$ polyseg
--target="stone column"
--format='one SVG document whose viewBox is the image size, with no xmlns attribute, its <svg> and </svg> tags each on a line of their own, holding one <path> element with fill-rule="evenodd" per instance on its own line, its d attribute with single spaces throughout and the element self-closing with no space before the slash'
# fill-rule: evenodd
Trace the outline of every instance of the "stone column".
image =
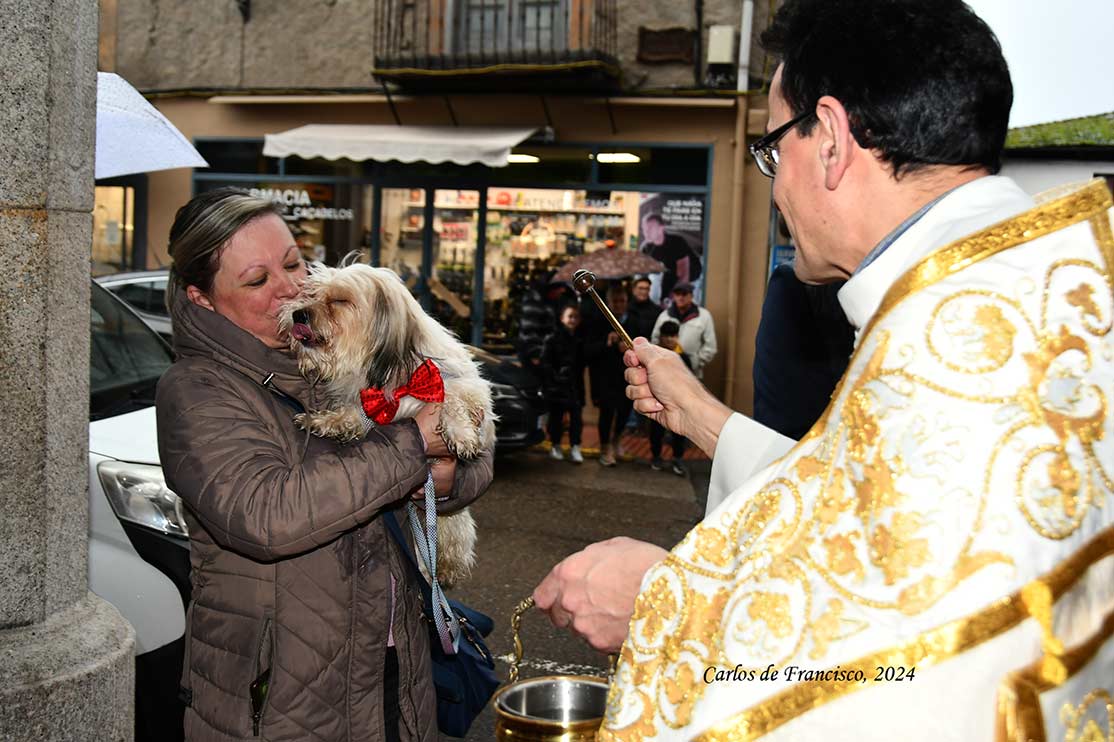
<svg viewBox="0 0 1114 742">
<path fill-rule="evenodd" d="M 89 592 L 87 583 L 89 331 L 90 325 L 90 270 L 96 94 L 97 0 L 0 0 L 0 407 L 4 417 L 0 429 L 0 740 L 131 740 L 133 735 L 134 681 L 134 631 L 113 607 Z"/>
</svg>

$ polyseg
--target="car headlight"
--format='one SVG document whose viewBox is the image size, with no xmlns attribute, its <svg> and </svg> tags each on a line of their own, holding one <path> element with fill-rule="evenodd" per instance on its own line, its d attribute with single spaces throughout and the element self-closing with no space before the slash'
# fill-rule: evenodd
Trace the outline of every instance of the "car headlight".
<svg viewBox="0 0 1114 742">
<path fill-rule="evenodd" d="M 491 383 L 490 386 L 493 400 L 506 399 L 520 399 L 522 395 L 520 394 L 519 390 L 512 386 L 498 383 Z"/>
<path fill-rule="evenodd" d="M 183 506 L 180 498 L 167 487 L 161 467 L 116 461 L 102 461 L 96 469 L 112 509 L 119 518 L 159 532 L 175 536 L 188 537 L 188 530 L 183 514 Z"/>
</svg>

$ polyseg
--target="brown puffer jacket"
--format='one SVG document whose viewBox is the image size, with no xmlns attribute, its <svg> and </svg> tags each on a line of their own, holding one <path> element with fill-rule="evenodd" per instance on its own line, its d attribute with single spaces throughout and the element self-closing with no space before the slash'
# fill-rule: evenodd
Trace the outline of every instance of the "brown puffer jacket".
<svg viewBox="0 0 1114 742">
<path fill-rule="evenodd" d="M 393 628 L 399 666 L 400 731 L 402 740 L 437 740 L 436 709 L 420 594 L 397 547 L 378 516 L 384 508 L 398 508 L 427 475 L 422 438 L 415 423 L 409 420 L 373 429 L 363 441 L 342 445 L 301 432 L 292 422 L 299 406 L 312 409 L 317 399 L 290 356 L 268 348 L 218 314 L 192 305 L 180 291 L 173 305 L 174 345 L 179 357 L 159 382 L 157 397 L 159 448 L 167 483 L 184 500 L 191 541 L 192 602 L 188 611 L 183 690 L 191 702 L 184 720 L 187 740 L 381 740 L 384 736 L 383 676 L 390 620 L 392 575 L 396 583 Z M 485 490 L 492 477 L 491 453 L 458 467 L 453 498 L 446 509 L 461 508 Z M 248 686 L 269 668 L 269 687 L 260 718 L 254 721 Z"/>
</svg>

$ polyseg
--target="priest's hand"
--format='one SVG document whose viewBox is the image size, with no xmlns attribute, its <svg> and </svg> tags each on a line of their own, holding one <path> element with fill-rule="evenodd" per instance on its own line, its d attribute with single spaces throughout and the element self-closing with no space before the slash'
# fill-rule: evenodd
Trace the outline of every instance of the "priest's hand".
<svg viewBox="0 0 1114 742">
<path fill-rule="evenodd" d="M 658 546 L 624 537 L 620 537 L 590 545 L 560 562 L 534 590 L 533 595 L 537 607 L 546 613 L 555 626 L 569 629 L 583 638 L 595 649 L 609 653 L 617 652 L 626 638 L 628 626 L 643 577 L 648 570 L 666 556 L 667 552 Z"/>
<path fill-rule="evenodd" d="M 626 351 L 623 358 L 626 364 L 627 396 L 634 401 L 634 409 L 677 434 L 689 438 L 709 456 L 714 456 L 719 434 L 732 411 L 716 399 L 689 370 L 677 352 L 652 344 L 642 337 L 634 339 L 634 348 Z"/>
</svg>

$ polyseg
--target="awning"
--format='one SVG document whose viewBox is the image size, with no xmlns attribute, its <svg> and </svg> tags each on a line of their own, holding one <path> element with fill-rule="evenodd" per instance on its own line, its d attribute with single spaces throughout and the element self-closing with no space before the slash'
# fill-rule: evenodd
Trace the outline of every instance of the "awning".
<svg viewBox="0 0 1114 742">
<path fill-rule="evenodd" d="M 449 162 L 461 165 L 480 163 L 492 167 L 506 167 L 511 149 L 534 134 L 537 128 L 473 127 L 440 127 L 373 125 L 336 125 L 312 124 L 276 134 L 266 134 L 263 155 L 273 157 L 295 156 L 308 159 L 312 158 L 386 161 L 442 163 Z"/>
</svg>

